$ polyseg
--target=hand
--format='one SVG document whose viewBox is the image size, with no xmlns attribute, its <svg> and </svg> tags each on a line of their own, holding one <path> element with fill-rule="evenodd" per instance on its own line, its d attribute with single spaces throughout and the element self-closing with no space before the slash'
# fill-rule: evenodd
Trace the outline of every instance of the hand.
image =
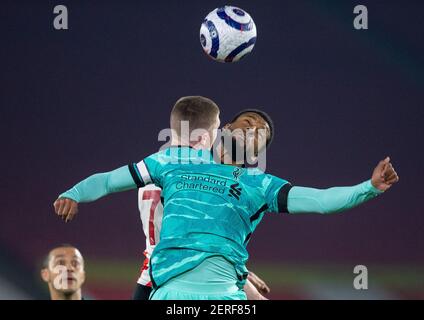
<svg viewBox="0 0 424 320">
<path fill-rule="evenodd" d="M 77 213 L 78 211 L 78 203 L 75 201 L 71 199 L 65 198 L 60 198 L 55 201 L 53 205 L 55 209 L 56 214 L 62 218 L 65 222 L 71 221 Z"/>
<path fill-rule="evenodd" d="M 265 282 L 261 279 L 255 274 L 254 273 L 249 271 L 248 277 L 247 278 L 259 292 L 260 294 L 264 295 L 269 293 L 270 291 L 270 289 Z"/>
<path fill-rule="evenodd" d="M 391 187 L 394 184 L 400 180 L 390 161 L 390 157 L 386 157 L 384 160 L 380 161 L 374 170 L 372 175 L 371 182 L 373 186 L 381 191 L 385 191 Z"/>
</svg>

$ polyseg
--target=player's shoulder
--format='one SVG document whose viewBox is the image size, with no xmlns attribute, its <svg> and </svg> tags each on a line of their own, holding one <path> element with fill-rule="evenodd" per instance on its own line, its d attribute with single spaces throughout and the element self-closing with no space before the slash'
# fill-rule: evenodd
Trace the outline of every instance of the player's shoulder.
<svg viewBox="0 0 424 320">
<path fill-rule="evenodd" d="M 282 184 L 288 183 L 288 181 L 271 174 L 267 173 L 261 169 L 256 167 L 255 168 L 251 168 L 243 169 L 244 171 L 242 177 L 242 181 L 248 184 L 252 184 L 258 187 L 261 187 L 265 189 L 270 185 L 275 183 Z"/>
<path fill-rule="evenodd" d="M 240 172 L 240 175 L 244 181 L 258 182 L 266 178 L 268 176 L 267 175 L 264 171 L 259 168 L 255 167 L 251 168 L 239 168 Z"/>
<path fill-rule="evenodd" d="M 158 169 L 160 171 L 167 167 L 168 167 L 169 164 L 173 164 L 178 163 L 179 156 L 178 155 L 175 151 L 179 151 L 175 148 L 168 147 L 160 150 L 159 151 L 148 156 L 144 158 L 141 162 L 143 162 L 147 167 L 150 172 L 154 171 L 152 172 L 158 173 Z"/>
<path fill-rule="evenodd" d="M 263 186 L 264 179 L 266 179 L 266 174 L 261 170 L 257 168 L 249 168 L 235 167 L 233 170 L 232 174 L 234 179 L 239 181 L 241 184 L 248 185 L 256 187 L 261 186 Z"/>
<path fill-rule="evenodd" d="M 172 156 L 171 149 L 170 147 L 159 150 L 158 152 L 151 154 L 143 159 L 145 160 L 162 161 L 160 160 L 168 159 Z"/>
</svg>

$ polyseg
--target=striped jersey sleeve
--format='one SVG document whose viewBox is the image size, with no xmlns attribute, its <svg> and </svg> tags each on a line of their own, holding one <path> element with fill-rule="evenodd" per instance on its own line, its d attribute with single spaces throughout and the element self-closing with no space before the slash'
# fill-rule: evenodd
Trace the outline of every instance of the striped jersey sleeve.
<svg viewBox="0 0 424 320">
<path fill-rule="evenodd" d="M 265 198 L 268 205 L 268 212 L 283 213 L 287 213 L 288 211 L 287 206 L 287 202 L 288 194 L 292 186 L 288 181 L 269 174 L 267 174 L 268 182 L 265 192 Z"/>
<path fill-rule="evenodd" d="M 137 163 L 132 163 L 128 165 L 128 167 L 132 177 L 138 188 L 141 188 L 147 185 L 151 184 L 155 184 L 158 186 L 162 185 L 162 181 L 161 177 L 162 167 L 161 163 L 158 159 L 158 154 L 154 154 L 150 156 Z"/>
</svg>

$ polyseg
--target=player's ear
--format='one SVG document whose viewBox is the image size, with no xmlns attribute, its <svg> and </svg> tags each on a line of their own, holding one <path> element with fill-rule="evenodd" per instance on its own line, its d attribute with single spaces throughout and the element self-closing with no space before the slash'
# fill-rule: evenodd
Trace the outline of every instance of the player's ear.
<svg viewBox="0 0 424 320">
<path fill-rule="evenodd" d="M 232 124 L 228 123 L 224 125 L 222 129 L 229 129 L 231 125 Z"/>
<path fill-rule="evenodd" d="M 204 129 L 195 129 L 190 135 L 190 143 L 192 143 L 195 145 L 201 144 L 204 143 L 206 137 L 205 135 L 209 133 Z"/>
<path fill-rule="evenodd" d="M 49 282 L 50 274 L 49 270 L 47 268 L 43 268 L 42 270 L 41 268 L 40 275 L 43 281 L 47 283 Z"/>
<path fill-rule="evenodd" d="M 202 146 L 208 146 L 212 144 L 213 143 L 212 139 L 213 140 L 214 133 L 211 131 L 206 131 L 205 129 L 205 131 L 202 135 L 199 142 Z"/>
</svg>

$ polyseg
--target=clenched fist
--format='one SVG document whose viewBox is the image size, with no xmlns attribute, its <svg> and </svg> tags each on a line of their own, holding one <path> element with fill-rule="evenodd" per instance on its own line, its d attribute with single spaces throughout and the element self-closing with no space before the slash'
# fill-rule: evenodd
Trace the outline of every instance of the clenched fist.
<svg viewBox="0 0 424 320">
<path fill-rule="evenodd" d="M 78 203 L 75 201 L 71 199 L 67 198 L 58 198 L 54 203 L 53 205 L 55 209 L 56 214 L 62 218 L 65 222 L 71 221 L 77 213 L 78 211 Z"/>
<path fill-rule="evenodd" d="M 394 184 L 400 180 L 390 161 L 390 157 L 386 157 L 384 160 L 380 161 L 374 170 L 372 175 L 371 182 L 373 186 L 381 191 L 385 191 L 391 187 Z"/>
</svg>

